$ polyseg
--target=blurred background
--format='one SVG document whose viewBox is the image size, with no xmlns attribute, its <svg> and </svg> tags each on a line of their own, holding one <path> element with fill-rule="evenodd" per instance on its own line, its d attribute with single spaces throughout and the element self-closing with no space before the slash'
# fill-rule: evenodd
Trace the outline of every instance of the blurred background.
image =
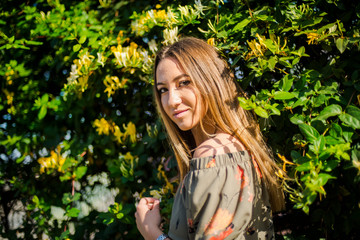
<svg viewBox="0 0 360 240">
<path fill-rule="evenodd" d="M 256 114 L 265 138 L 282 170 L 276 173 L 281 179 L 287 202 L 287 209 L 274 215 L 276 239 L 360 239 L 360 153 L 359 149 L 360 105 L 360 5 L 359 1 L 321 0 L 289 1 L 238 0 L 152 1 L 88 0 L 80 1 L 58 0 L 1 0 L 0 12 L 0 239 L 141 239 L 134 220 L 136 202 L 144 195 L 162 198 L 161 207 L 165 232 L 171 215 L 172 199 L 178 184 L 176 163 L 153 104 L 153 64 L 155 53 L 162 47 L 186 36 L 199 37 L 217 48 L 234 72 L 234 76 L 248 96 L 239 99 L 240 105 Z"/>
</svg>

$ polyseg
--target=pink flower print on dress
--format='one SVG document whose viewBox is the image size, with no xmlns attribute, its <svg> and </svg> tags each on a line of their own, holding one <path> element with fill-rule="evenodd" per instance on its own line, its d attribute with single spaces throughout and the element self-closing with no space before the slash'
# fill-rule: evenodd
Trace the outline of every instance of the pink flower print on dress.
<svg viewBox="0 0 360 240">
<path fill-rule="evenodd" d="M 211 168 L 216 166 L 216 162 L 215 158 L 211 158 L 213 159 L 207 163 L 206 168 Z"/>
<path fill-rule="evenodd" d="M 210 240 L 222 240 L 226 238 L 228 236 L 233 232 L 234 224 L 231 223 L 225 230 L 218 235 L 216 236 L 211 237 Z"/>
<path fill-rule="evenodd" d="M 209 235 L 218 234 L 225 230 L 232 222 L 234 215 L 234 214 L 229 212 L 227 209 L 223 209 L 219 208 L 213 216 L 210 221 L 205 227 L 204 232 L 205 232 L 205 236 Z"/>
</svg>

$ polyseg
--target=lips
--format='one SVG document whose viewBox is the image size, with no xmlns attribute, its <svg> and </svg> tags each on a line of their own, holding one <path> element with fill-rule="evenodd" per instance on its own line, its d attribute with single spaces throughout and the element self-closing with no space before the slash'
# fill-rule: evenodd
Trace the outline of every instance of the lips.
<svg viewBox="0 0 360 240">
<path fill-rule="evenodd" d="M 185 109 L 183 110 L 178 110 L 174 111 L 173 117 L 174 116 L 175 118 L 179 118 L 183 116 L 183 114 L 184 114 L 190 109 Z"/>
</svg>

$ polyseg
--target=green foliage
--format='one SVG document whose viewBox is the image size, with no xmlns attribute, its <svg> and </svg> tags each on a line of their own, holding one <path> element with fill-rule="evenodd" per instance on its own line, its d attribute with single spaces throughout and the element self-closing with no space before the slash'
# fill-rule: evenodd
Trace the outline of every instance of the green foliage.
<svg viewBox="0 0 360 240">
<path fill-rule="evenodd" d="M 282 172 L 276 173 L 281 177 L 288 204 L 285 215 L 296 216 L 304 212 L 306 221 L 289 226 L 277 226 L 280 230 L 289 228 L 293 233 L 277 237 L 286 239 L 339 238 L 355 239 L 359 236 L 360 162 L 359 139 L 360 117 L 360 53 L 360 5 L 357 1 L 319 0 L 297 1 L 282 0 L 272 1 L 196 1 L 192 3 L 180 1 L 125 1 L 91 0 L 83 1 L 35 0 L 26 2 L 10 0 L 0 6 L 0 74 L 1 78 L 0 107 L 0 150 L 1 218 L 0 237 L 12 239 L 38 239 L 45 234 L 52 239 L 129 239 L 140 238 L 134 222 L 135 203 L 142 196 L 160 196 L 165 230 L 169 221 L 173 195 L 177 186 L 176 175 L 174 160 L 152 102 L 152 71 L 154 55 L 157 50 L 183 36 L 193 36 L 203 38 L 216 47 L 229 62 L 236 78 L 248 96 L 239 98 L 239 104 L 245 109 L 254 111 L 269 145 L 278 156 L 286 175 Z M 16 206 L 22 208 L 22 221 L 17 225 L 10 224 L 9 217 Z M 104 196 L 110 192 L 109 200 L 97 205 L 93 195 Z"/>
</svg>

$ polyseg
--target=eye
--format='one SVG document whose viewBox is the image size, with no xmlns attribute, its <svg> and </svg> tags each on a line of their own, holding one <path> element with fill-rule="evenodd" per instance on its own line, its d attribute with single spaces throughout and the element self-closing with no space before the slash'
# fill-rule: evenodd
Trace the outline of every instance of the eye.
<svg viewBox="0 0 360 240">
<path fill-rule="evenodd" d="M 166 92 L 167 92 L 167 88 L 160 88 L 159 87 L 158 92 L 160 95 Z"/>
<path fill-rule="evenodd" d="M 192 82 L 189 80 L 182 80 L 184 81 L 180 81 L 179 84 L 180 88 L 182 86 L 187 86 Z"/>
</svg>

